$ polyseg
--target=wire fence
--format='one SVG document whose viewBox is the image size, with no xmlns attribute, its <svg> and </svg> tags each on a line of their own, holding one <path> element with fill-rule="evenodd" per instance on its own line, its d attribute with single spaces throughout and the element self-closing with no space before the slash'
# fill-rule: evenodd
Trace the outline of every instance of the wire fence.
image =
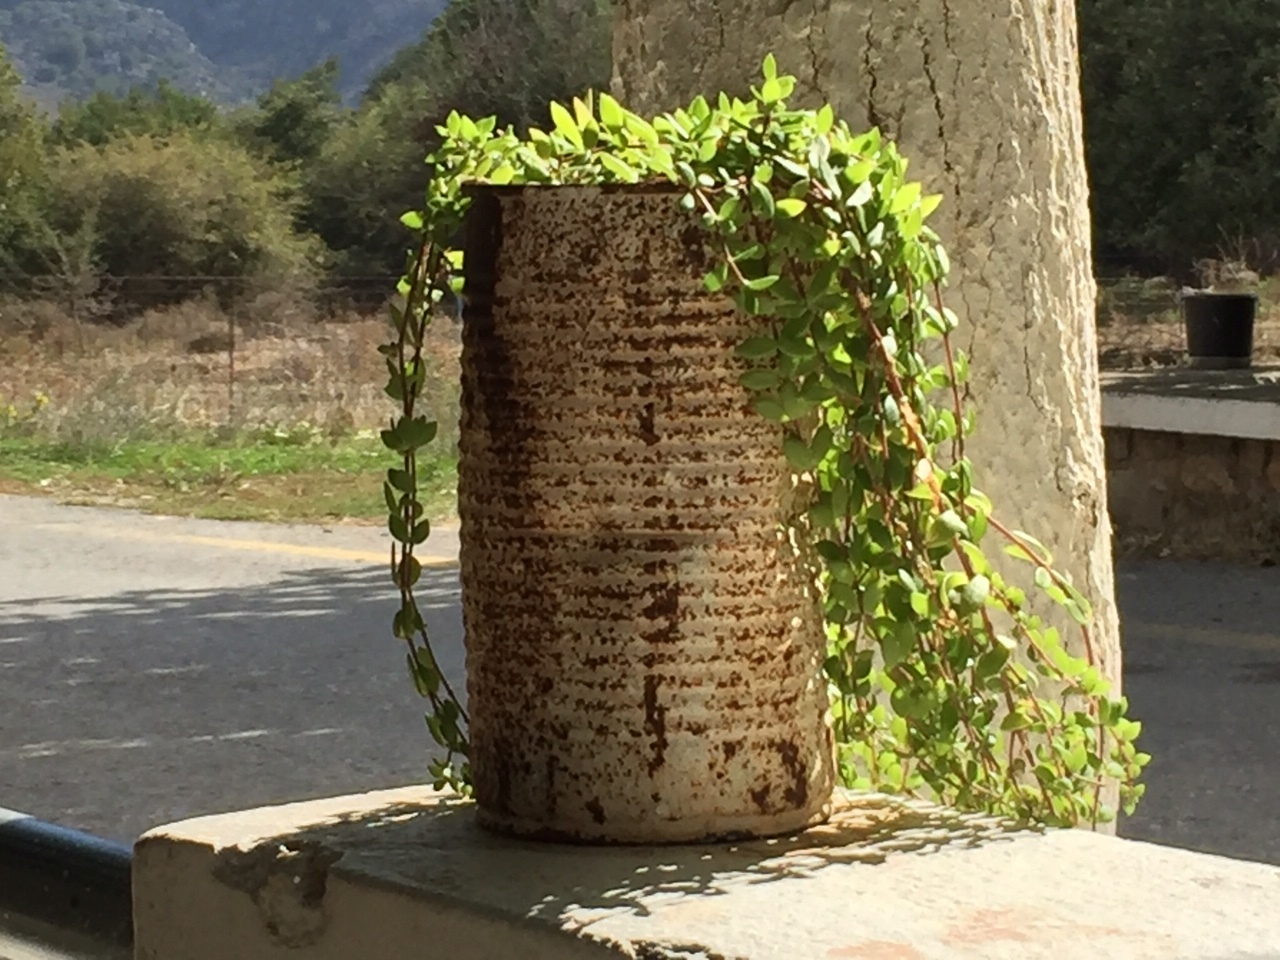
<svg viewBox="0 0 1280 960">
<path fill-rule="evenodd" d="M 23 416 L 54 433 L 108 437 L 135 436 L 177 427 L 243 428 L 336 434 L 384 427 L 393 405 L 383 390 L 389 373 L 378 349 L 392 334 L 382 302 L 394 293 L 397 277 L 362 277 L 383 296 L 373 305 L 324 298 L 280 284 L 246 291 L 238 278 L 203 276 L 181 279 L 166 277 L 130 278 L 169 285 L 155 303 L 120 317 L 110 299 L 0 296 L 0 423 Z M 434 370 L 425 400 L 445 425 L 456 422 L 460 326 L 446 313 L 433 326 L 427 354 Z"/>
<path fill-rule="evenodd" d="M 7 273 L 0 271 L 0 295 L 29 299 L 51 298 L 66 302 L 80 300 L 113 306 L 118 313 L 127 314 L 148 307 L 202 296 L 214 298 L 227 305 L 245 301 L 268 292 L 286 291 L 320 305 L 357 305 L 365 308 L 379 304 L 395 292 L 400 276 L 391 274 L 311 276 L 282 274 L 248 277 L 224 274 L 186 274 L 146 273 L 111 275 L 88 271 L 80 275 L 64 274 Z"/>
</svg>

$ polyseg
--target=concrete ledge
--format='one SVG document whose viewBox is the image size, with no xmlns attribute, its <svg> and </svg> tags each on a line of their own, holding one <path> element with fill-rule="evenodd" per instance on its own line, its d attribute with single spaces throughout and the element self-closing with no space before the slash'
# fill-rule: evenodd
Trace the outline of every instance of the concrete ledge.
<svg viewBox="0 0 1280 960">
<path fill-rule="evenodd" d="M 437 957 L 453 960 L 568 960 L 596 958 L 764 960 L 978 958 L 1280 959 L 1280 869 L 1079 832 L 1032 832 L 934 807 L 870 795 L 844 795 L 834 823 L 794 838 L 724 847 L 594 848 L 543 845 L 505 840 L 477 829 L 471 806 L 418 787 L 192 820 L 152 831 L 138 841 L 133 869 L 137 960 L 403 960 Z"/>
<path fill-rule="evenodd" d="M 1104 427 L 1265 440 L 1280 440 L 1280 371 L 1268 370 L 1234 371 L 1200 371 L 1179 369 L 1137 373 L 1108 373 L 1102 375 L 1102 414 Z"/>
</svg>

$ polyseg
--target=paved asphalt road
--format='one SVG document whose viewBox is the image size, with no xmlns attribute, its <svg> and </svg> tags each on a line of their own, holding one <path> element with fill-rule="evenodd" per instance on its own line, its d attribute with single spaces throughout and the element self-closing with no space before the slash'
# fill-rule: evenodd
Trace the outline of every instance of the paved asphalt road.
<svg viewBox="0 0 1280 960">
<path fill-rule="evenodd" d="M 0 497 L 0 804 L 126 842 L 151 825 L 223 810 L 420 782 L 427 762 L 428 736 L 388 622 L 393 608 L 386 570 L 387 538 L 375 529 L 348 527 L 327 529 L 190 521 Z M 1147 797 L 1138 815 L 1122 824 L 1123 835 L 1280 864 L 1280 570 L 1158 562 L 1122 564 L 1118 590 L 1125 623 L 1126 687 L 1136 716 L 1145 721 L 1144 749 L 1153 754 Z M 456 572 L 446 567 L 426 574 L 427 613 L 450 676 L 460 680 L 462 655 Z M 428 541 L 427 551 L 448 562 L 456 555 L 457 537 L 445 530 Z"/>
</svg>

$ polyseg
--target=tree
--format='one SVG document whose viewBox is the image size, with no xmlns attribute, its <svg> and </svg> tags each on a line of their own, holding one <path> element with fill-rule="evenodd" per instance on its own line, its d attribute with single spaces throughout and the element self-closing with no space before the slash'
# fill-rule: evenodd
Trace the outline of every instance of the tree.
<svg viewBox="0 0 1280 960">
<path fill-rule="evenodd" d="M 304 168 L 299 226 L 319 236 L 332 253 L 333 266 L 340 275 L 370 277 L 393 274 L 402 269 L 409 236 L 394 214 L 415 208 L 421 201 L 426 170 L 424 160 L 428 147 L 416 129 L 418 123 L 390 92 L 388 97 L 366 105 L 356 116 L 336 127 L 316 158 Z M 385 293 L 386 283 L 381 283 L 378 293 Z"/>
<path fill-rule="evenodd" d="M 1006 522 L 1042 537 L 1064 570 L 1095 604 L 1094 646 L 1104 674 L 1119 689 L 1120 654 L 1101 435 L 1087 187 L 1082 139 L 1075 5 L 1041 0 L 811 0 L 783 5 L 760 0 L 620 0 L 614 42 L 615 92 L 634 109 L 665 109 L 698 93 L 744 92 L 767 51 L 775 52 L 783 69 L 798 76 L 809 101 L 829 100 L 852 125 L 879 126 L 913 159 L 913 173 L 946 198 L 934 221 L 955 262 L 949 301 L 960 317 L 980 430 L 967 447 L 980 484 Z"/>
<path fill-rule="evenodd" d="M 51 132 L 52 143 L 63 147 L 82 143 L 101 147 L 114 138 L 124 136 L 145 136 L 166 137 L 178 132 L 211 132 L 219 126 L 218 106 L 208 98 L 185 93 L 163 79 L 152 90 L 134 86 L 123 97 L 101 90 L 83 102 L 70 101 L 62 104 Z"/>
<path fill-rule="evenodd" d="M 341 95 L 337 86 L 340 70 L 337 58 L 330 58 L 292 80 L 277 80 L 258 102 L 258 110 L 250 126 L 251 137 L 264 145 L 266 155 L 279 163 L 300 163 L 313 161 L 320 153 L 343 114 Z"/>
<path fill-rule="evenodd" d="M 1218 253 L 1224 245 L 1249 247 L 1265 269 L 1280 266 L 1280 57 L 1280 24 L 1272 4 L 1261 0 L 1227 0 L 1209 5 L 1195 0 L 1131 3 L 1124 0 L 1079 0 L 1087 158 L 1094 192 L 1095 233 L 1100 254 L 1109 259 L 1185 273 L 1195 258 Z"/>
<path fill-rule="evenodd" d="M 21 98 L 20 89 L 22 80 L 13 66 L 4 47 L 0 44 L 0 189 L 6 197 L 33 175 L 39 164 L 40 129 L 32 108 Z"/>
<path fill-rule="evenodd" d="M 62 236 L 74 236 L 97 225 L 90 255 L 117 284 L 121 299 L 127 306 L 142 307 L 185 300 L 207 283 L 223 294 L 236 293 L 253 279 L 304 279 L 311 275 L 317 251 L 313 241 L 295 234 L 288 185 L 243 148 L 224 140 L 202 140 L 188 134 L 176 134 L 163 141 L 147 136 L 116 138 L 100 149 L 85 145 L 57 152 L 51 165 L 48 216 L 51 227 Z"/>
<path fill-rule="evenodd" d="M 22 273 L 32 270 L 37 257 L 28 225 L 37 219 L 38 197 L 44 162 L 43 126 L 32 107 L 23 100 L 20 92 L 21 78 L 11 63 L 4 47 L 0 44 L 0 287 L 13 287 Z"/>
<path fill-rule="evenodd" d="M 336 123 L 320 151 L 303 169 L 304 210 L 299 224 L 321 236 L 334 255 L 339 272 L 346 274 L 394 273 L 402 269 L 409 236 L 387 213 L 411 209 L 420 202 L 425 172 L 423 159 L 437 143 L 435 128 L 454 109 L 480 117 L 492 115 L 521 129 L 545 122 L 548 101 L 566 100 L 591 88 L 603 89 L 609 79 L 611 6 L 604 0 L 455 0 L 417 43 L 403 49 L 373 81 L 356 116 Z M 567 51 L 566 38 L 571 38 L 572 56 Z"/>
<path fill-rule="evenodd" d="M 612 6 L 608 0 L 455 0 L 429 29 L 421 42 L 400 52 L 371 82 L 366 99 L 383 98 L 389 89 L 418 90 L 424 117 L 435 121 L 455 109 L 473 116 L 497 116 L 500 122 L 522 129 L 545 122 L 546 105 L 550 99 L 565 100 L 590 88 L 602 88 L 610 78 L 609 42 Z"/>
</svg>

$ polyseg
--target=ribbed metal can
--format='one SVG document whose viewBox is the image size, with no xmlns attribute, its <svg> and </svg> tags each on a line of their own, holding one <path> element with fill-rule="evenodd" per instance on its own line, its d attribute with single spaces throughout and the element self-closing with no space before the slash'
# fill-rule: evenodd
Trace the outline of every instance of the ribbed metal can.
<svg viewBox="0 0 1280 960">
<path fill-rule="evenodd" d="M 459 492 L 462 584 L 473 774 L 480 821 L 499 831 L 548 839 L 625 843 L 690 842 L 785 833 L 825 819 L 834 785 L 834 754 L 822 668 L 824 639 L 811 569 L 784 532 L 787 511 L 798 507 L 778 428 L 751 411 L 734 348 L 761 324 L 702 285 L 715 261 L 705 231 L 670 188 L 535 187 L 475 189 L 467 229 Z"/>
</svg>

